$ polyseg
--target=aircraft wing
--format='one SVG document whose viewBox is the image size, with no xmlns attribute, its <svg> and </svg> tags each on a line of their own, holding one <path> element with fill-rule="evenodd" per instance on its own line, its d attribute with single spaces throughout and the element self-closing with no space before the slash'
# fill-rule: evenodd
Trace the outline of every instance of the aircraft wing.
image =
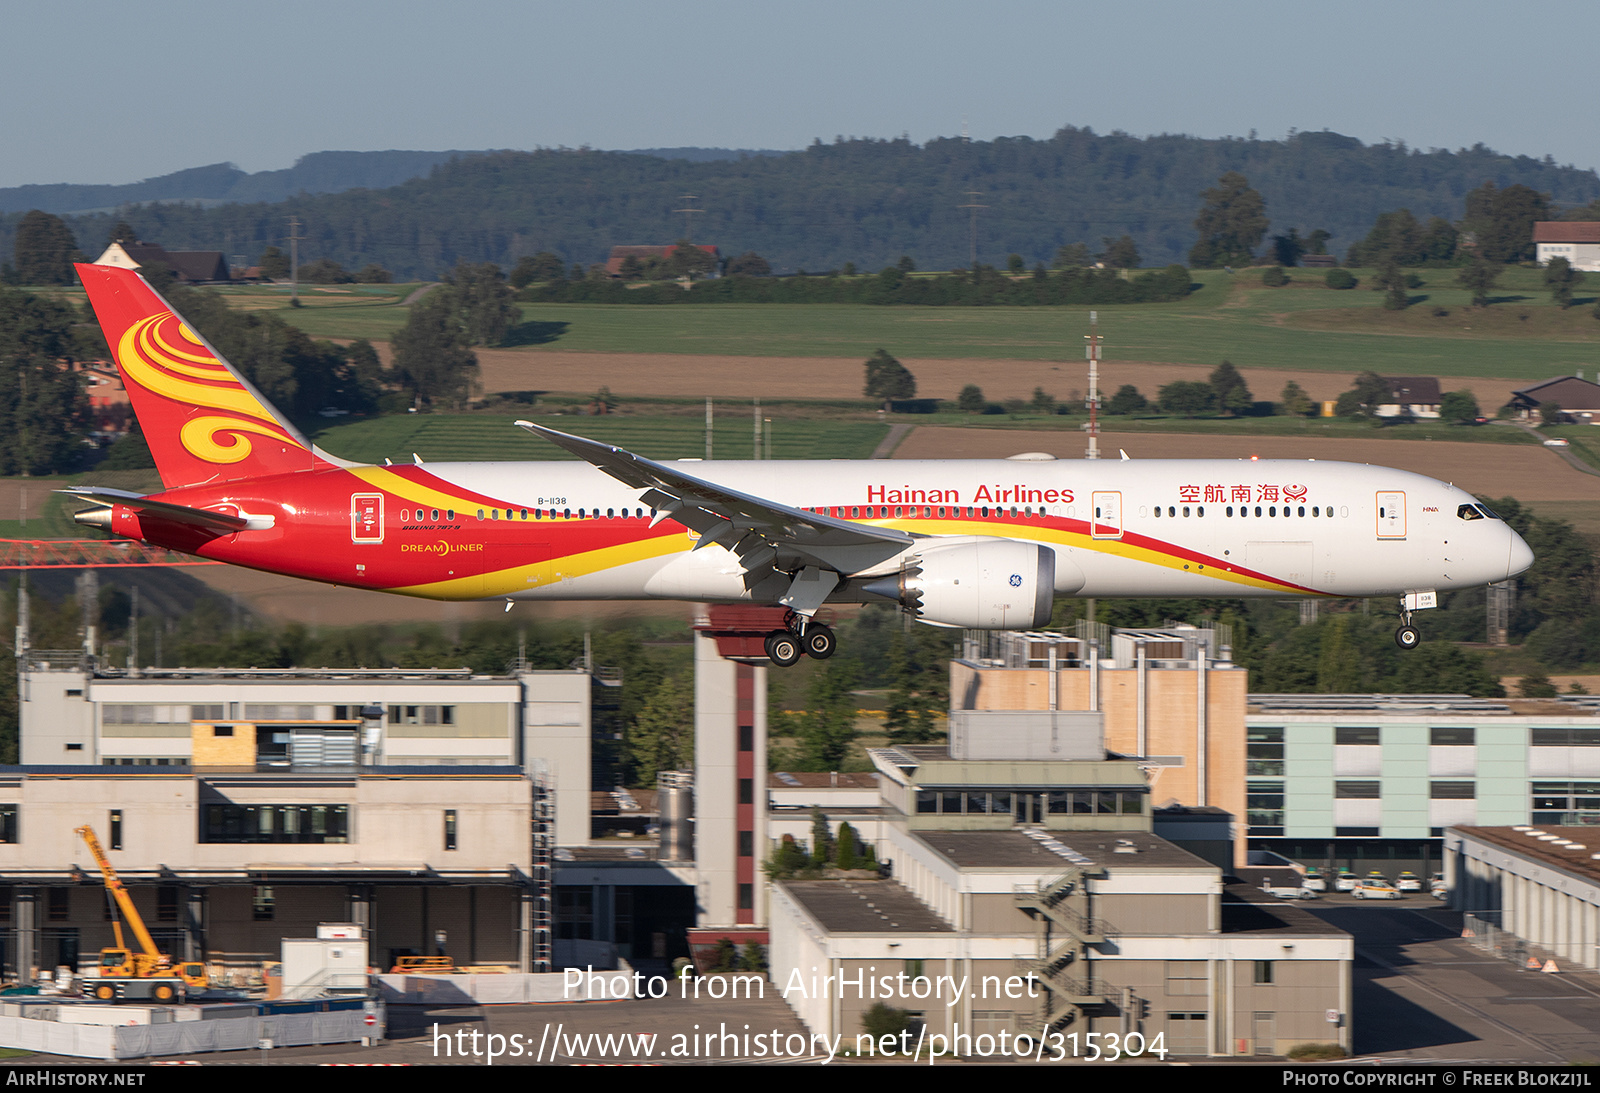
<svg viewBox="0 0 1600 1093">
<path fill-rule="evenodd" d="M 523 420 L 515 424 L 549 440 L 634 489 L 645 491 L 640 499 L 657 511 L 656 521 L 668 517 L 700 534 L 695 550 L 714 542 L 737 554 L 747 570 L 773 565 L 784 571 L 809 566 L 849 575 L 868 569 L 898 555 L 916 541 L 904 532 L 862 524 L 792 507 L 736 491 L 685 473 L 676 467 L 640 457 L 623 449 L 558 431 Z"/>
<path fill-rule="evenodd" d="M 137 511 L 177 522 L 203 527 L 226 534 L 242 530 L 250 526 L 247 518 L 149 499 L 139 494 L 107 487 L 74 487 L 53 491 L 111 505 L 122 505 Z"/>
</svg>

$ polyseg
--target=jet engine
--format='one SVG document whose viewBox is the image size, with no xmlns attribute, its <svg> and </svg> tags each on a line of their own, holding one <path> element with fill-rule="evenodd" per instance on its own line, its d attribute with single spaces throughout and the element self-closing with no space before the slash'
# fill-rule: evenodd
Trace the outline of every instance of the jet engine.
<svg viewBox="0 0 1600 1093">
<path fill-rule="evenodd" d="M 1052 614 L 1057 554 L 1047 546 L 1011 540 L 984 540 L 957 544 L 927 546 L 906 556 L 899 574 L 865 584 L 864 591 L 898 601 L 907 612 L 930 624 L 979 629 L 1020 629 L 1047 626 Z"/>
</svg>

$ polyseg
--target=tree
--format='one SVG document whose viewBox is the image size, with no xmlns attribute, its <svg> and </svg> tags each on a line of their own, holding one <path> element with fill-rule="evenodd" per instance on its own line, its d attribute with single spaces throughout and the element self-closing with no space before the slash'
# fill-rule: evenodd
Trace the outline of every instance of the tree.
<svg viewBox="0 0 1600 1093">
<path fill-rule="evenodd" d="M 1490 301 L 1490 293 L 1495 289 L 1501 268 L 1488 260 L 1481 253 L 1473 256 L 1470 264 L 1462 269 L 1458 277 L 1458 283 L 1472 292 L 1472 305 L 1479 307 L 1487 307 Z"/>
<path fill-rule="evenodd" d="M 1435 266 L 1447 265 L 1454 261 L 1457 255 L 1460 234 L 1450 222 L 1442 217 L 1436 216 L 1430 219 L 1422 237 L 1421 246 L 1424 263 Z"/>
<path fill-rule="evenodd" d="M 1328 270 L 1324 277 L 1326 288 L 1337 290 L 1345 290 L 1354 288 L 1358 280 L 1345 268 L 1334 268 Z"/>
<path fill-rule="evenodd" d="M 963 387 L 958 395 L 957 404 L 959 411 L 966 413 L 981 413 L 986 406 L 986 401 L 980 386 L 973 384 L 968 384 Z"/>
<path fill-rule="evenodd" d="M 1215 411 L 1217 407 L 1217 396 L 1214 388 L 1208 383 L 1188 381 L 1176 381 L 1161 388 L 1158 395 L 1158 405 L 1164 413 L 1190 418 Z"/>
<path fill-rule="evenodd" d="M 1323 255 L 1327 253 L 1326 246 L 1327 242 L 1333 235 L 1329 232 L 1320 228 L 1311 232 L 1306 241 L 1304 254 L 1317 255 Z"/>
<path fill-rule="evenodd" d="M 1115 240 L 1108 237 L 1103 238 L 1104 249 L 1100 259 L 1108 268 L 1123 269 L 1137 269 L 1140 265 L 1140 256 L 1134 241 L 1130 235 L 1126 234 Z"/>
<path fill-rule="evenodd" d="M 1556 257 L 1549 260 L 1544 275 L 1544 279 L 1554 302 L 1564 310 L 1572 305 L 1573 290 L 1585 279 L 1583 273 L 1574 269 L 1566 257 Z"/>
<path fill-rule="evenodd" d="M 456 306 L 446 288 L 435 291 L 412 306 L 405 326 L 392 337 L 394 371 L 397 381 L 414 400 L 427 407 L 437 402 L 463 403 L 469 395 L 478 375 L 477 357 L 469 350 Z"/>
<path fill-rule="evenodd" d="M 1025 272 L 1026 266 L 1025 261 L 1020 253 L 1013 253 L 1008 256 L 1007 263 L 1008 273 L 1014 276 L 1020 275 Z"/>
<path fill-rule="evenodd" d="M 885 727 L 893 743 L 925 743 L 936 738 L 935 719 L 947 709 L 950 650 L 947 643 L 933 627 L 919 626 L 906 630 L 897 630 L 891 634 L 889 652 L 889 677 L 892 685 L 887 701 Z"/>
<path fill-rule="evenodd" d="M 1200 268 L 1215 268 L 1223 265 L 1248 264 L 1268 227 L 1264 202 L 1259 193 L 1251 188 L 1245 176 L 1231 171 L 1222 175 L 1217 186 L 1202 193 L 1205 203 L 1194 223 L 1200 237 L 1190 253 L 1190 266 Z"/>
<path fill-rule="evenodd" d="M 1272 237 L 1272 247 L 1274 258 L 1280 267 L 1294 267 L 1298 265 L 1300 257 L 1306 253 L 1307 243 L 1299 237 L 1297 229 L 1291 228 L 1287 234 L 1276 235 Z M 1323 232 L 1324 242 L 1328 233 Z"/>
<path fill-rule="evenodd" d="M 1304 417 L 1310 416 L 1316 412 L 1318 407 L 1296 381 L 1289 381 L 1280 395 L 1285 414 Z"/>
<path fill-rule="evenodd" d="M 1106 413 L 1116 415 L 1126 415 L 1144 412 L 1149 408 L 1149 402 L 1137 389 L 1134 385 L 1126 384 L 1121 386 L 1113 397 L 1106 403 L 1104 408 Z"/>
<path fill-rule="evenodd" d="M 59 473 L 73 469 L 82 450 L 83 429 L 88 425 L 87 399 L 80 374 L 60 366 L 63 358 L 70 359 L 75 342 L 72 329 L 75 313 L 66 304 L 14 289 L 0 288 L 0 475 Z"/>
<path fill-rule="evenodd" d="M 1486 261 L 1503 264 L 1532 260 L 1536 255 L 1536 248 L 1532 240 L 1534 222 L 1550 219 L 1549 197 L 1519 183 L 1500 190 L 1491 181 L 1466 194 L 1463 227 L 1476 236 L 1478 254 Z"/>
<path fill-rule="evenodd" d="M 1408 307 L 1410 300 L 1407 287 L 1407 279 L 1392 256 L 1386 258 L 1378 276 L 1378 284 L 1385 289 L 1384 308 L 1388 310 L 1403 310 Z"/>
<path fill-rule="evenodd" d="M 835 771 L 841 769 L 855 737 L 856 704 L 851 692 L 856 682 L 858 670 L 854 660 L 836 657 L 824 662 L 814 675 L 808 692 L 807 709 L 798 730 L 803 768 L 812 771 Z"/>
<path fill-rule="evenodd" d="M 33 209 L 25 215 L 16 228 L 14 270 L 18 282 L 25 285 L 71 285 L 77 282 L 71 266 L 76 253 L 76 243 L 71 231 L 61 218 Z"/>
<path fill-rule="evenodd" d="M 1290 283 L 1290 278 L 1282 265 L 1268 267 L 1262 272 L 1261 279 L 1263 285 L 1270 287 L 1281 287 Z"/>
<path fill-rule="evenodd" d="M 1424 260 L 1422 228 L 1409 209 L 1404 208 L 1380 214 L 1365 239 L 1351 246 L 1345 260 L 1351 266 L 1378 267 L 1392 261 L 1404 265 L 1418 265 Z"/>
<path fill-rule="evenodd" d="M 904 273 L 914 272 L 916 269 L 916 262 L 908 255 L 902 255 L 897 264 L 897 268 Z"/>
<path fill-rule="evenodd" d="M 291 272 L 290 262 L 288 256 L 276 246 L 268 246 L 263 251 L 257 264 L 261 276 L 270 280 L 278 280 L 288 278 Z"/>
<path fill-rule="evenodd" d="M 138 236 L 134 229 L 124 221 L 120 220 L 113 227 L 108 235 L 107 244 L 119 243 L 126 244 L 138 242 Z"/>
<path fill-rule="evenodd" d="M 495 263 L 470 264 L 461 262 L 445 279 L 446 286 L 440 293 L 457 310 L 466 345 L 500 345 L 520 315 L 514 300 L 514 291 L 506 282 L 504 274 Z"/>
<path fill-rule="evenodd" d="M 712 272 L 716 267 L 716 259 L 711 253 L 683 238 L 678 242 L 668 256 L 668 263 L 675 276 L 692 280 L 696 276 Z"/>
<path fill-rule="evenodd" d="M 642 787 L 653 787 L 658 772 L 686 769 L 692 765 L 694 748 L 694 684 L 689 675 L 677 674 L 663 679 L 625 730 L 624 750 L 633 776 L 633 784 Z"/>
<path fill-rule="evenodd" d="M 1471 390 L 1464 389 L 1446 393 L 1441 397 L 1440 416 L 1444 420 L 1460 424 L 1472 424 L 1480 415 L 1480 409 Z"/>
<path fill-rule="evenodd" d="M 354 279 L 357 283 L 370 284 L 383 284 L 392 283 L 393 279 L 392 274 L 386 269 L 375 263 L 369 263 L 354 274 Z"/>
<path fill-rule="evenodd" d="M 1057 269 L 1083 268 L 1094 264 L 1088 245 L 1082 242 L 1063 245 L 1057 250 L 1053 265 Z"/>
<path fill-rule="evenodd" d="M 1047 393 L 1042 387 L 1036 386 L 1033 392 L 1030 405 L 1033 412 L 1037 414 L 1051 415 L 1056 412 L 1056 399 Z"/>
<path fill-rule="evenodd" d="M 1236 416 L 1240 413 L 1249 410 L 1253 405 L 1253 398 L 1243 377 L 1232 363 L 1226 359 L 1209 375 L 1209 383 L 1216 395 L 1217 404 L 1231 416 Z"/>
<path fill-rule="evenodd" d="M 306 283 L 317 284 L 330 284 L 353 283 L 355 278 L 338 263 L 328 258 L 322 258 L 299 268 L 299 280 Z"/>
<path fill-rule="evenodd" d="M 881 347 L 865 362 L 865 383 L 864 394 L 868 397 L 884 400 L 897 399 L 910 399 L 915 397 L 917 388 L 914 376 L 906 367 Z"/>
<path fill-rule="evenodd" d="M 762 277 L 771 275 L 771 267 L 767 260 L 755 252 L 751 251 L 730 259 L 727 264 L 726 273 L 731 276 L 741 276 Z"/>
<path fill-rule="evenodd" d="M 566 273 L 563 261 L 560 257 L 549 251 L 541 251 L 534 255 L 521 257 L 507 279 L 518 291 L 532 283 L 565 280 Z"/>
<path fill-rule="evenodd" d="M 1393 401 L 1390 386 L 1384 378 L 1369 370 L 1361 373 L 1354 380 L 1352 389 L 1341 396 L 1335 412 L 1340 416 L 1362 415 L 1369 417 L 1375 416 L 1378 407 Z"/>
</svg>

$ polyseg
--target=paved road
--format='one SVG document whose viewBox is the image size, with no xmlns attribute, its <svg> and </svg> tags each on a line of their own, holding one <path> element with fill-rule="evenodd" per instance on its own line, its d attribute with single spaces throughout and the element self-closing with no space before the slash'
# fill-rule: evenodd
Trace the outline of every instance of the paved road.
<svg viewBox="0 0 1600 1093">
<path fill-rule="evenodd" d="M 1354 1042 L 1357 1055 L 1420 1061 L 1458 1061 L 1556 1064 L 1574 1062 L 1600 1063 L 1600 976 L 1569 970 L 1553 975 L 1529 972 L 1481 951 L 1460 937 L 1460 916 L 1428 900 L 1358 904 L 1343 897 L 1303 906 L 1355 937 L 1357 957 L 1354 970 Z"/>
</svg>

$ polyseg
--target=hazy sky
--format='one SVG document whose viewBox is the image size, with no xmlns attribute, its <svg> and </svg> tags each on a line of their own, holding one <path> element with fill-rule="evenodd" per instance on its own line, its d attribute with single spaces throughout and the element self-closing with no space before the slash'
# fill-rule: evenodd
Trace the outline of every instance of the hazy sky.
<svg viewBox="0 0 1600 1093">
<path fill-rule="evenodd" d="M 519 2 L 512 0 L 275 0 L 265 3 L 4 0 L 7 58 L 0 70 L 0 186 L 50 182 L 121 183 L 224 160 L 251 171 L 286 167 L 305 153 L 324 150 L 530 148 L 537 146 L 794 148 L 835 135 L 926 138 L 959 134 L 1047 136 L 1067 123 L 1107 131 L 1282 137 L 1291 129 L 1331 129 L 1373 142 L 1394 138 L 1420 148 L 1486 144 L 1498 150 L 1596 167 L 1596 111 L 1587 106 L 1589 53 L 1600 36 L 1600 4 L 1579 0 L 1516 5 L 1488 0 L 1198 3 L 1193 0 L 1119 0 L 1115 3 L 898 0 Z"/>
</svg>

